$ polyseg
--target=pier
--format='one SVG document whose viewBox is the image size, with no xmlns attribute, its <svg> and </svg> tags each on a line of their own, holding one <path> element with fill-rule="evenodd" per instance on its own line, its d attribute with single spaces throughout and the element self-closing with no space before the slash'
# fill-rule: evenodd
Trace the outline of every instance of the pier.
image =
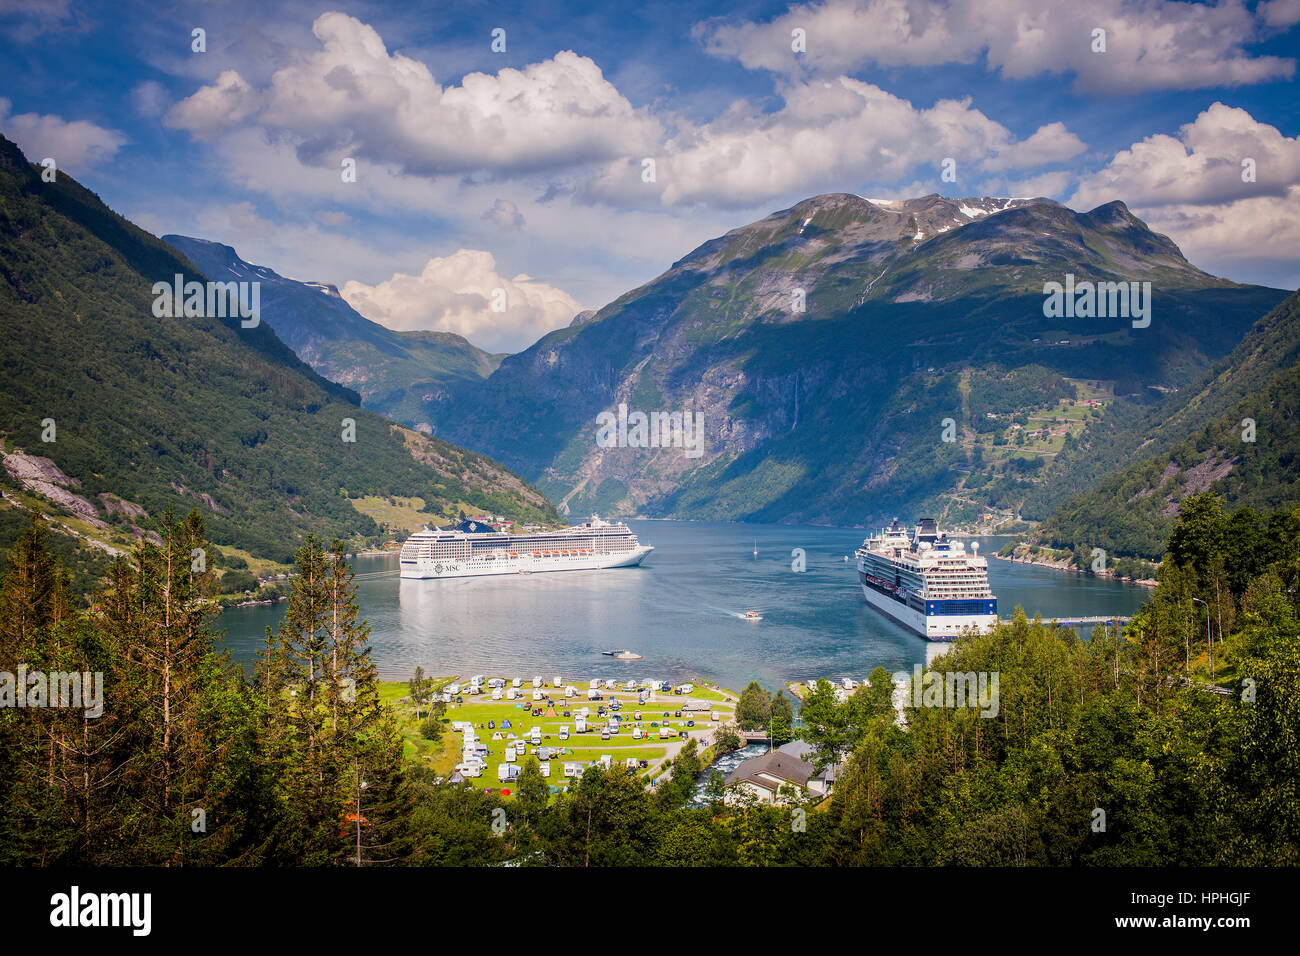
<svg viewBox="0 0 1300 956">
<path fill-rule="evenodd" d="M 1102 615 L 1104 616 L 1087 616 L 1063 618 L 1045 618 L 1046 623 L 1055 623 L 1063 626 L 1096 625 L 1100 624 L 1111 625 L 1122 625 L 1127 623 L 1131 620 L 1131 616 Z M 1005 625 L 1013 622 L 1012 618 L 1001 618 L 1000 623 Z"/>
</svg>

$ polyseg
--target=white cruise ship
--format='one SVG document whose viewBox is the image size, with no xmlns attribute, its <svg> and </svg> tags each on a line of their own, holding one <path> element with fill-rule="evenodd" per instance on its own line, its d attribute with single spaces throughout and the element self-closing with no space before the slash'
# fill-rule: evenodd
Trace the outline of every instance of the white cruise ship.
<svg viewBox="0 0 1300 956">
<path fill-rule="evenodd" d="M 475 521 L 465 521 L 450 530 L 432 529 L 415 532 L 403 545 L 400 556 L 400 577 L 420 579 L 628 567 L 639 565 L 654 547 L 641 544 L 624 523 L 608 523 L 594 515 L 591 520 L 581 525 L 550 531 L 522 534 L 503 533 Z"/>
<path fill-rule="evenodd" d="M 933 519 L 924 518 L 910 535 L 896 520 L 880 533 L 867 538 L 856 554 L 859 579 L 867 602 L 929 640 L 951 640 L 968 629 L 987 630 L 998 622 L 997 601 L 988 583 L 987 560 L 978 555 L 978 542 L 972 542 L 969 552 L 961 542 L 948 541 Z"/>
</svg>

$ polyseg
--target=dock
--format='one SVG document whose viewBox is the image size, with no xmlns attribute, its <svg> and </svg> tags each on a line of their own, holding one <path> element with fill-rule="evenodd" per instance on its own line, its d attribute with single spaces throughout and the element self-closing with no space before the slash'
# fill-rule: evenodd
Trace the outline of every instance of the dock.
<svg viewBox="0 0 1300 956">
<path fill-rule="evenodd" d="M 1058 618 L 1054 617 L 1045 619 L 1047 623 L 1055 623 L 1065 626 L 1111 624 L 1121 625 L 1127 623 L 1133 618 L 1130 616 L 1102 615 L 1104 616 L 1089 616 Z M 1012 624 L 1012 618 L 1002 618 L 999 623 L 1006 624 Z"/>
</svg>

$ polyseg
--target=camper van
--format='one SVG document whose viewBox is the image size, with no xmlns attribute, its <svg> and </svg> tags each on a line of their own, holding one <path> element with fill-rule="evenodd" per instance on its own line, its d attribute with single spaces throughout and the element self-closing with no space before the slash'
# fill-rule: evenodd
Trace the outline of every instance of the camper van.
<svg viewBox="0 0 1300 956">
<path fill-rule="evenodd" d="M 592 689 L 597 689 L 601 687 L 602 683 L 600 679 L 594 679 L 590 681 L 589 686 Z"/>
<path fill-rule="evenodd" d="M 476 761 L 465 761 L 457 765 L 454 769 L 467 778 L 482 776 L 485 766 L 482 762 Z"/>
<path fill-rule="evenodd" d="M 571 685 L 565 686 L 565 698 L 574 698 L 578 696 L 578 692 L 576 688 Z"/>
<path fill-rule="evenodd" d="M 641 727 L 636 726 L 633 728 L 632 735 L 633 739 L 641 739 L 643 736 L 643 731 Z"/>
<path fill-rule="evenodd" d="M 667 739 L 671 739 L 674 735 L 670 726 L 666 722 L 660 726 L 658 735 L 660 740 Z"/>
<path fill-rule="evenodd" d="M 541 740 L 541 731 L 539 727 L 534 726 L 529 733 L 529 739 L 533 746 L 540 746 Z"/>
<path fill-rule="evenodd" d="M 506 695 L 506 700 L 514 700 L 518 699 L 519 695 L 518 690 L 514 687 L 512 687 L 507 690 Z"/>
<path fill-rule="evenodd" d="M 499 765 L 497 773 L 499 781 L 504 782 L 513 781 L 519 777 L 521 769 L 517 764 L 511 763 L 504 763 Z"/>
<path fill-rule="evenodd" d="M 594 701 L 598 701 L 602 699 L 600 694 L 598 690 L 594 689 L 590 689 L 587 693 L 588 699 Z"/>
<path fill-rule="evenodd" d="M 504 760 L 508 762 L 514 761 L 519 755 L 516 744 L 512 743 L 505 748 Z"/>
<path fill-rule="evenodd" d="M 575 717 L 575 733 L 584 733 L 587 729 L 586 717 L 580 714 Z"/>
<path fill-rule="evenodd" d="M 450 684 L 446 687 L 446 691 L 449 695 L 454 696 L 460 693 L 461 685 L 455 682 Z"/>
<path fill-rule="evenodd" d="M 511 681 L 511 686 L 515 688 L 520 688 L 522 684 L 522 679 L 517 677 Z"/>
<path fill-rule="evenodd" d="M 566 778 L 578 778 L 582 777 L 585 766 L 582 762 L 565 762 L 563 766 L 563 773 Z"/>
<path fill-rule="evenodd" d="M 561 725 L 558 734 L 558 739 L 562 741 L 569 739 L 569 729 L 568 725 Z"/>
<path fill-rule="evenodd" d="M 551 765 L 549 761 L 542 761 L 539 765 L 541 775 L 545 778 L 549 778 L 551 774 Z"/>
<path fill-rule="evenodd" d="M 503 688 L 505 685 L 505 681 L 500 678 L 492 678 L 487 681 L 487 686 L 491 688 Z"/>
<path fill-rule="evenodd" d="M 554 686 L 558 688 L 558 687 L 562 686 L 563 682 L 561 676 L 557 675 L 554 679 Z"/>
<path fill-rule="evenodd" d="M 604 768 L 608 770 L 611 765 L 612 761 L 612 756 L 607 754 L 601 756 L 597 762 Z"/>
<path fill-rule="evenodd" d="M 532 697 L 533 701 L 540 701 L 544 699 L 543 691 L 537 690 L 532 691 Z"/>
<path fill-rule="evenodd" d="M 606 680 L 604 685 L 606 690 L 612 690 L 616 689 L 617 685 L 616 680 L 612 679 Z"/>
<path fill-rule="evenodd" d="M 495 701 L 500 701 L 503 697 L 502 689 L 499 687 L 493 689 L 491 699 Z"/>
<path fill-rule="evenodd" d="M 710 719 L 714 722 L 720 721 L 720 714 L 716 711 L 711 712 Z"/>
<path fill-rule="evenodd" d="M 532 680 L 532 685 L 534 689 L 540 688 L 543 683 L 542 676 L 534 676 Z"/>
</svg>

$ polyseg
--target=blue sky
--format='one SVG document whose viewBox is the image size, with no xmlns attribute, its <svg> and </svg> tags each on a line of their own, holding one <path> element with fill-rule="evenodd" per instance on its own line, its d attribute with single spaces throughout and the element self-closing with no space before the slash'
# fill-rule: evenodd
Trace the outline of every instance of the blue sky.
<svg viewBox="0 0 1300 956">
<path fill-rule="evenodd" d="M 812 3 L 341 3 L 293 2 L 155 3 L 0 0 L 0 129 L 36 160 L 49 156 L 143 228 L 227 241 L 244 257 L 295 277 L 336 283 L 363 314 L 396 328 L 447 328 L 491 349 L 513 350 L 656 275 L 700 242 L 809 196 L 834 190 L 890 199 L 921 195 L 1045 195 L 1082 210 L 1118 198 L 1212 274 L 1295 289 L 1300 280 L 1300 108 L 1295 71 L 1300 49 L 1300 0 L 1208 5 L 1154 0 L 828 0 Z M 493 288 L 507 288 L 511 307 L 504 315 L 486 308 Z M 957 183 L 940 179 L 945 158 L 956 161 Z M 342 181 L 346 158 L 356 160 L 356 182 Z M 205 30 L 206 51 L 193 51 L 193 29 Z M 491 48 L 496 28 L 505 29 L 505 51 Z M 1254 160 L 1254 181 L 1242 181 L 1244 159 Z"/>
</svg>

